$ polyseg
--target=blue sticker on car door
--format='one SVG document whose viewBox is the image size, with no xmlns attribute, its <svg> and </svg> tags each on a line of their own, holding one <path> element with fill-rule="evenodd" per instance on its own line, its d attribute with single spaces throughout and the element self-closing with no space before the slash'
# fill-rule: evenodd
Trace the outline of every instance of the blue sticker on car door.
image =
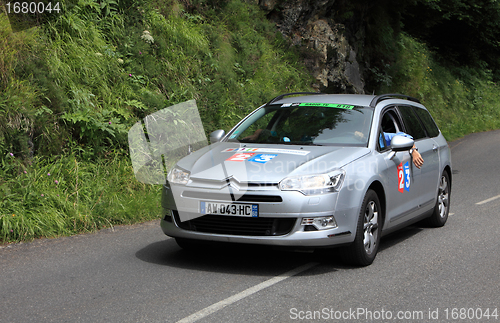
<svg viewBox="0 0 500 323">
<path fill-rule="evenodd" d="M 410 168 L 408 160 L 404 165 L 405 184 L 404 190 L 405 189 L 408 193 L 410 190 Z"/>
</svg>

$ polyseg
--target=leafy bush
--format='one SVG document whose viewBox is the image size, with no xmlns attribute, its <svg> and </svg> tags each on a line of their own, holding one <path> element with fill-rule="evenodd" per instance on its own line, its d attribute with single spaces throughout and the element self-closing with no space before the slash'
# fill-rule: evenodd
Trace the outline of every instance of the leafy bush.
<svg viewBox="0 0 500 323">
<path fill-rule="evenodd" d="M 497 103 L 500 99 L 500 87 L 492 81 L 492 76 L 487 72 L 467 67 L 456 68 L 451 70 L 444 67 L 434 58 L 434 54 L 423 44 L 403 33 L 398 43 L 399 48 L 397 61 L 389 68 L 389 74 L 392 81 L 389 85 L 381 83 L 381 92 L 398 92 L 413 96 L 419 99 L 428 107 L 443 133 L 448 140 L 456 139 L 470 133 L 496 129 L 500 127 L 500 110 Z"/>
</svg>

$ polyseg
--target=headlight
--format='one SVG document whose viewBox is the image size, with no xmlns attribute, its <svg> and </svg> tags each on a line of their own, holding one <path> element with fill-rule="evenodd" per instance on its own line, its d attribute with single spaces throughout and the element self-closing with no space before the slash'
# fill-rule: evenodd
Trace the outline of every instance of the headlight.
<svg viewBox="0 0 500 323">
<path fill-rule="evenodd" d="M 313 195 L 322 194 L 330 192 L 339 191 L 342 185 L 345 174 L 345 171 L 341 170 L 337 170 L 330 174 L 307 175 L 287 177 L 280 182 L 279 185 L 280 190 L 287 191 L 299 191 L 306 195 Z"/>
<path fill-rule="evenodd" d="M 189 180 L 190 174 L 189 172 L 184 170 L 177 167 L 174 167 L 169 173 L 167 177 L 168 182 L 176 184 L 181 184 L 185 185 L 187 184 Z"/>
</svg>

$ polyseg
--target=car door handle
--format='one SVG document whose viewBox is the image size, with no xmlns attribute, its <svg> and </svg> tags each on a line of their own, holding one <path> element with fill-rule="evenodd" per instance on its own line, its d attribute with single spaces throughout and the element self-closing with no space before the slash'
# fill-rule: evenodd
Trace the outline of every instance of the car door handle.
<svg viewBox="0 0 500 323">
<path fill-rule="evenodd" d="M 438 146 L 437 145 L 433 145 L 433 150 L 435 153 L 438 149 Z"/>
</svg>

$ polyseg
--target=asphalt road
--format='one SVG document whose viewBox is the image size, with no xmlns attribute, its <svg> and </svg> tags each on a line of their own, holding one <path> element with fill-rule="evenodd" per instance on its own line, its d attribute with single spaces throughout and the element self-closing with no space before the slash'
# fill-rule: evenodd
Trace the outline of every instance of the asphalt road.
<svg viewBox="0 0 500 323">
<path fill-rule="evenodd" d="M 164 236 L 157 221 L 134 226 L 117 228 L 92 234 L 0 247 L 0 322 L 179 322 L 291 322 L 300 321 L 363 322 L 468 322 L 475 321 L 500 322 L 500 185 L 500 131 L 472 135 L 451 144 L 454 170 L 451 215 L 445 227 L 436 229 L 414 226 L 384 238 L 377 259 L 370 267 L 358 268 L 343 265 L 334 253 L 301 253 L 278 251 L 260 247 L 230 248 L 218 247 L 209 252 L 191 253 L 181 250 L 173 240 Z"/>
</svg>

